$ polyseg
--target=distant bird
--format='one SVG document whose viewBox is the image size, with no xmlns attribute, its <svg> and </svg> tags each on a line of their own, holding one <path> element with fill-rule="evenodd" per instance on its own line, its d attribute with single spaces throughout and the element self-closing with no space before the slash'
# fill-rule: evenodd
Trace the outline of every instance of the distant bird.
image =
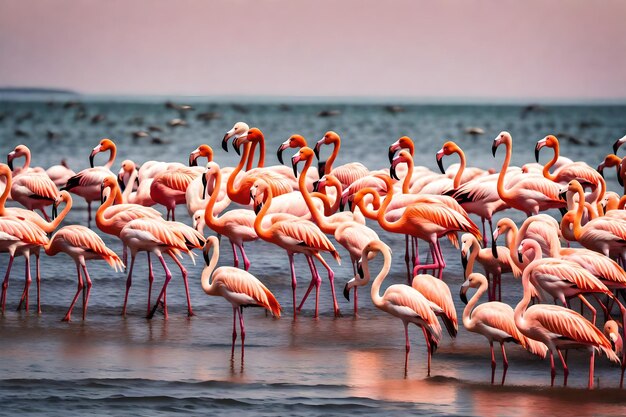
<svg viewBox="0 0 626 417">
<path fill-rule="evenodd" d="M 176 119 L 171 119 L 168 123 L 169 126 L 172 127 L 176 127 L 187 126 L 188 124 L 185 120 L 178 118 L 174 118 Z"/>
<path fill-rule="evenodd" d="M 262 307 L 272 313 L 276 318 L 280 317 L 282 308 L 270 290 L 254 276 L 246 271 L 233 267 L 223 266 L 215 269 L 219 259 L 219 242 L 216 236 L 210 236 L 205 244 L 203 253 L 206 265 L 202 273 L 201 282 L 202 288 L 206 294 L 224 297 L 233 306 L 233 326 L 231 355 L 234 355 L 235 343 L 237 335 L 236 326 L 237 315 L 239 315 L 239 323 L 241 335 L 242 351 L 242 360 L 244 355 L 245 331 L 243 312 L 243 307 Z M 213 255 L 209 257 L 210 250 L 213 249 Z"/>
<path fill-rule="evenodd" d="M 463 312 L 463 325 L 468 331 L 480 334 L 486 337 L 489 341 L 491 353 L 491 384 L 493 384 L 496 366 L 493 344 L 494 340 L 500 343 L 503 365 L 502 386 L 504 384 L 508 367 L 508 363 L 504 346 L 504 342 L 513 342 L 519 344 L 532 353 L 544 359 L 548 349 L 546 345 L 533 339 L 529 339 L 520 332 L 515 324 L 514 311 L 508 304 L 496 301 L 487 302 L 477 306 L 478 301 L 483 294 L 488 291 L 488 284 L 487 279 L 483 274 L 473 273 L 466 278 L 460 289 L 460 298 L 466 306 Z M 469 288 L 474 288 L 478 289 L 468 303 L 466 294 Z"/>
<path fill-rule="evenodd" d="M 405 375 L 408 370 L 408 360 L 410 349 L 410 344 L 408 334 L 408 326 L 411 322 L 421 328 L 425 339 L 428 356 L 427 375 L 430 376 L 431 362 L 431 356 L 437 347 L 442 335 L 442 330 L 433 310 L 433 304 L 426 299 L 419 291 L 405 284 L 395 284 L 388 287 L 381 297 L 380 290 L 382 282 L 388 274 L 391 266 L 391 249 L 381 241 L 373 241 L 365 247 L 361 260 L 361 269 L 358 275 L 369 275 L 369 267 L 368 260 L 370 252 L 378 252 L 382 253 L 384 260 L 383 268 L 375 278 L 371 288 L 371 297 L 374 304 L 377 308 L 401 319 L 405 330 Z"/>
<path fill-rule="evenodd" d="M 524 291 L 522 300 L 518 303 L 514 311 L 515 323 L 522 334 L 529 338 L 542 342 L 548 346 L 551 365 L 551 386 L 553 386 L 556 373 L 554 365 L 554 354 L 558 354 L 564 369 L 564 385 L 567 385 L 567 379 L 569 371 L 561 350 L 576 349 L 586 349 L 590 354 L 588 389 L 593 388 L 594 359 L 596 350 L 607 356 L 611 361 L 619 363 L 619 357 L 613 352 L 610 341 L 590 322 L 581 315 L 567 308 L 555 305 L 537 304 L 529 307 L 531 297 L 530 280 L 534 265 L 539 260 L 533 262 L 525 268 L 522 277 Z M 529 248 L 532 241 L 525 239 L 518 248 L 521 253 Z"/>
<path fill-rule="evenodd" d="M 464 133 L 474 136 L 481 135 L 485 134 L 485 130 L 479 127 L 468 127 L 464 129 Z"/>
<path fill-rule="evenodd" d="M 44 246 L 46 254 L 50 256 L 63 252 L 70 256 L 76 264 L 78 283 L 78 287 L 73 299 L 63 321 L 70 321 L 72 311 L 80 293 L 83 292 L 83 306 L 82 317 L 85 321 L 92 283 L 86 265 L 86 260 L 99 259 L 105 260 L 110 266 L 116 270 L 123 270 L 124 266 L 117 254 L 107 247 L 103 241 L 95 232 L 81 225 L 69 225 L 62 228 L 54 234 L 50 241 Z M 83 276 L 86 282 L 83 284 Z M 81 268 L 83 275 L 81 276 Z"/>
</svg>

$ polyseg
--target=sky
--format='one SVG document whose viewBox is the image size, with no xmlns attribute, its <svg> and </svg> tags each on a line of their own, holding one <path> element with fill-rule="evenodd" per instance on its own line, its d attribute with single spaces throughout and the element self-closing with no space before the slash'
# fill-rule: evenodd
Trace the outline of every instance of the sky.
<svg viewBox="0 0 626 417">
<path fill-rule="evenodd" d="M 457 0 L 312 0 L 0 0 L 0 87 L 39 87 L 66 88 L 89 94 L 126 95 L 289 96 L 372 97 L 503 100 L 626 101 L 626 0 L 587 1 L 583 0 Z"/>
</svg>

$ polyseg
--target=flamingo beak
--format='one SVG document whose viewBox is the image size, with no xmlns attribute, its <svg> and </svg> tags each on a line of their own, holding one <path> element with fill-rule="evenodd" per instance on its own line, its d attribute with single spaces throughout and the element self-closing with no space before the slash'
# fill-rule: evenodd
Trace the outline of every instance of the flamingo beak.
<svg viewBox="0 0 626 417">
<path fill-rule="evenodd" d="M 500 233 L 499 229 L 496 229 L 493 233 L 493 242 L 495 243 L 500 234 Z"/>
<path fill-rule="evenodd" d="M 518 261 L 521 263 L 525 262 L 523 260 L 523 256 L 521 252 L 519 250 L 518 253 Z"/>
<path fill-rule="evenodd" d="M 318 160 L 320 159 L 319 154 L 319 152 L 322 144 L 323 146 L 325 138 L 323 138 L 317 142 L 314 148 L 314 152 Z"/>
<path fill-rule="evenodd" d="M 469 287 L 469 281 L 464 281 L 460 288 L 459 296 L 462 302 L 466 305 L 468 304 L 468 302 L 466 294 Z"/>
<path fill-rule="evenodd" d="M 240 149 L 240 145 L 241 143 L 239 140 L 239 138 L 235 138 L 237 139 L 233 140 L 232 145 L 237 154 L 237 155 L 241 155 Z"/>
<path fill-rule="evenodd" d="M 103 193 L 104 189 L 103 185 L 101 185 L 100 190 L 100 201 L 102 205 L 104 202 L 104 195 Z"/>
<path fill-rule="evenodd" d="M 206 199 L 207 191 L 207 182 L 206 175 L 202 175 L 202 179 L 201 179 L 203 187 L 203 199 Z"/>
<path fill-rule="evenodd" d="M 561 190 L 558 195 L 560 200 L 566 201 L 566 199 L 567 189 L 563 190 Z"/>
<path fill-rule="evenodd" d="M 295 178 L 299 178 L 298 177 L 297 165 L 300 160 L 300 156 L 301 155 L 297 154 L 293 156 L 291 160 L 292 162 L 292 167 L 294 175 Z"/>
<path fill-rule="evenodd" d="M 498 139 L 494 140 L 494 142 L 492 146 L 492 154 L 494 158 L 496 156 L 497 146 L 498 148 L 497 140 Z"/>
<path fill-rule="evenodd" d="M 353 199 L 348 199 L 348 208 L 350 212 L 353 212 Z"/>
<path fill-rule="evenodd" d="M 189 161 L 188 163 L 190 167 L 195 166 L 197 166 L 197 150 L 190 153 L 189 157 Z"/>
<path fill-rule="evenodd" d="M 464 273 L 466 271 L 468 262 L 466 257 L 465 254 L 462 253 L 461 256 L 461 261 Z"/>
<path fill-rule="evenodd" d="M 317 180 L 313 182 L 313 190 L 314 192 L 318 192 L 319 190 L 319 180 Z"/>
<path fill-rule="evenodd" d="M 495 239 L 492 239 L 492 254 L 494 258 L 494 259 L 498 259 L 498 254 L 497 247 Z"/>
<path fill-rule="evenodd" d="M 126 186 L 126 185 L 123 180 L 123 175 L 119 174 L 118 173 L 117 180 L 117 181 L 121 191 L 123 192 L 125 190 Z"/>
<path fill-rule="evenodd" d="M 209 250 L 210 246 L 207 244 L 205 244 L 205 245 L 202 252 L 203 252 L 203 257 L 206 265 L 208 266 L 210 262 L 209 254 Z"/>
<path fill-rule="evenodd" d="M 616 154 L 617 154 L 617 152 L 621 146 L 624 138 L 619 138 L 621 139 L 616 140 L 613 145 L 613 153 Z"/>
<path fill-rule="evenodd" d="M 94 166 L 94 158 L 96 154 L 100 152 L 101 146 L 102 145 L 99 145 L 95 147 L 90 154 L 89 159 L 90 163 L 90 167 L 93 168 Z"/>
<path fill-rule="evenodd" d="M 57 208 L 58 206 L 58 201 L 55 201 L 52 208 L 52 219 L 55 220 L 58 214 Z"/>
<path fill-rule="evenodd" d="M 350 301 L 350 289 L 348 283 L 346 283 L 343 290 L 343 294 L 346 299 L 346 300 Z"/>
<path fill-rule="evenodd" d="M 605 163 L 603 161 L 602 163 L 598 165 L 597 170 L 597 171 L 604 179 L 604 175 L 603 171 L 605 167 Z"/>
<path fill-rule="evenodd" d="M 7 155 L 7 165 L 8 165 L 10 170 L 13 171 L 13 160 L 15 157 L 15 151 L 11 152 Z"/>
<path fill-rule="evenodd" d="M 392 163 L 391 167 L 390 168 L 390 177 L 393 179 L 400 181 L 400 179 L 397 175 L 396 170 L 396 165 Z M 394 161 L 395 163 L 395 160 Z"/>
<path fill-rule="evenodd" d="M 388 158 L 390 163 L 392 163 L 395 153 L 397 149 L 397 142 L 389 146 L 388 153 Z"/>
<path fill-rule="evenodd" d="M 538 164 L 539 162 L 539 155 L 540 147 L 538 142 L 537 144 L 534 151 L 535 159 Z"/>
<path fill-rule="evenodd" d="M 363 279 L 364 277 L 364 272 L 362 266 L 362 261 L 359 260 L 357 264 L 357 272 L 360 278 Z"/>
<path fill-rule="evenodd" d="M 279 147 L 277 151 L 277 157 L 280 163 L 280 164 L 284 165 L 283 156 L 283 152 L 288 146 L 288 140 L 287 142 L 283 142 Z"/>
<path fill-rule="evenodd" d="M 436 156 L 437 164 L 442 174 L 445 174 L 445 169 L 443 166 L 442 159 L 444 155 L 443 149 L 441 149 L 437 152 Z"/>
<path fill-rule="evenodd" d="M 258 214 L 262 208 L 263 207 L 263 203 L 262 202 L 258 204 L 256 204 L 254 210 L 256 215 L 257 214 Z"/>
</svg>

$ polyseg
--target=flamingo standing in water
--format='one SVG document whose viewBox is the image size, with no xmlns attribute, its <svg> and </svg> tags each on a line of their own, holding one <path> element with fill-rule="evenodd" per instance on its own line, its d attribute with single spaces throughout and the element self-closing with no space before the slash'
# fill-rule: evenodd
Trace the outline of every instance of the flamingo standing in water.
<svg viewBox="0 0 626 417">
<path fill-rule="evenodd" d="M 297 284 L 293 257 L 294 253 L 301 253 L 305 255 L 311 271 L 312 280 L 316 290 L 315 317 L 318 317 L 319 289 L 321 279 L 314 263 L 313 257 L 319 260 L 327 270 L 333 301 L 333 306 L 335 317 L 340 315 L 339 307 L 336 298 L 334 284 L 334 272 L 322 257 L 319 252 L 329 252 L 340 263 L 340 257 L 333 244 L 315 224 L 307 220 L 300 220 L 294 216 L 279 218 L 267 228 L 263 226 L 263 219 L 271 205 L 273 194 L 272 188 L 264 180 L 260 179 L 253 184 L 250 192 L 254 200 L 255 210 L 257 216 L 254 225 L 255 231 L 260 238 L 276 245 L 286 250 L 289 258 L 292 282 L 292 296 L 295 318 L 297 313 L 296 304 L 296 288 Z"/>
<path fill-rule="evenodd" d="M 372 301 L 376 307 L 402 320 L 405 331 L 405 376 L 408 370 L 408 360 L 410 349 L 410 344 L 408 334 L 408 324 L 413 323 L 422 329 L 427 347 L 428 356 L 427 375 L 430 376 L 431 364 L 431 356 L 437 347 L 442 335 L 442 330 L 433 310 L 436 306 L 425 298 L 419 291 L 405 284 L 395 284 L 388 287 L 381 297 L 380 288 L 391 267 L 391 249 L 381 241 L 372 241 L 365 247 L 361 261 L 360 275 L 370 276 L 368 260 L 371 252 L 381 252 L 384 259 L 383 267 L 372 283 L 371 292 Z"/>
<path fill-rule="evenodd" d="M 497 301 L 492 301 L 476 306 L 481 296 L 488 291 L 488 280 L 484 275 L 477 273 L 470 273 L 460 288 L 460 297 L 465 305 L 462 318 L 464 327 L 471 332 L 481 334 L 489 340 L 491 355 L 491 384 L 494 384 L 494 380 L 496 365 L 493 343 L 495 341 L 500 343 L 503 365 L 502 386 L 505 381 L 508 365 L 504 344 L 506 342 L 513 342 L 521 345 L 530 352 L 544 359 L 547 352 L 547 346 L 543 343 L 530 339 L 523 335 L 515 325 L 513 308 L 507 304 Z M 469 288 L 477 288 L 476 294 L 468 301 L 466 294 Z"/>
<path fill-rule="evenodd" d="M 80 225 L 68 225 L 56 232 L 50 240 L 44 247 L 47 255 L 54 256 L 63 251 L 75 261 L 78 280 L 78 287 L 73 299 L 63 321 L 70 321 L 72 311 L 80 293 L 83 292 L 83 304 L 82 317 L 85 321 L 92 283 L 86 265 L 86 260 L 101 259 L 106 261 L 116 271 L 123 270 L 124 266 L 117 254 L 107 247 L 101 238 L 94 232 L 90 229 Z M 85 284 L 81 275 L 81 268 L 84 275 Z"/>
<path fill-rule="evenodd" d="M 156 202 L 166 207 L 167 211 L 167 220 L 171 219 L 175 222 L 175 206 L 181 204 L 185 204 L 186 200 L 186 192 L 187 188 L 198 175 L 198 172 L 190 167 L 175 167 L 156 174 L 150 186 L 150 197 Z"/>
<path fill-rule="evenodd" d="M 8 154 L 7 161 L 10 169 L 13 169 L 12 165 L 15 158 L 25 156 L 25 163 L 19 173 L 14 176 L 11 188 L 11 197 L 29 210 L 40 210 L 44 216 L 46 220 L 50 220 L 44 209 L 47 206 L 52 205 L 60 193 L 55 184 L 45 172 L 41 172 L 37 170 L 29 170 L 31 155 L 30 150 L 24 145 L 18 145 L 13 151 Z"/>
<path fill-rule="evenodd" d="M 205 244 L 203 251 L 206 266 L 202 272 L 201 281 L 202 288 L 206 294 L 214 296 L 221 296 L 231 303 L 233 310 L 233 326 L 231 355 L 234 355 L 235 343 L 237 337 L 236 324 L 238 314 L 241 335 L 242 353 L 242 361 L 244 354 L 245 332 L 243 313 L 243 307 L 261 307 L 271 312 L 276 318 L 280 317 L 282 308 L 270 290 L 254 276 L 246 271 L 233 267 L 223 266 L 215 269 L 219 259 L 219 242 L 216 236 L 210 236 Z M 209 257 L 210 250 L 213 249 L 213 254 Z"/>
<path fill-rule="evenodd" d="M 117 152 L 116 145 L 112 140 L 106 138 L 101 140 L 99 144 L 93 148 L 89 158 L 91 168 L 85 169 L 69 179 L 63 189 L 80 196 L 86 200 L 88 209 L 88 227 L 91 227 L 92 214 L 91 213 L 91 202 L 101 199 L 101 186 L 104 179 L 108 176 L 113 174 L 111 168 L 115 160 Z M 94 167 L 94 158 L 99 152 L 110 151 L 110 155 L 106 164 L 101 167 Z"/>
<path fill-rule="evenodd" d="M 335 131 L 329 131 L 325 133 L 324 137 L 317 142 L 314 148 L 314 151 L 319 161 L 318 166 L 318 172 L 320 177 L 326 174 L 332 174 L 338 178 L 344 188 L 348 186 L 358 179 L 364 177 L 370 173 L 368 169 L 364 165 L 359 162 L 348 163 L 333 169 L 333 164 L 337 157 L 341 146 L 341 138 Z M 331 156 L 325 161 L 321 161 L 319 157 L 320 149 L 322 145 L 333 145 L 333 150 Z"/>
<path fill-rule="evenodd" d="M 506 155 L 497 182 L 497 188 L 500 198 L 511 207 L 524 212 L 528 216 L 537 214 L 541 211 L 553 208 L 561 208 L 565 207 L 565 202 L 559 198 L 560 186 L 556 183 L 541 176 L 535 175 L 527 174 L 509 188 L 505 188 L 505 176 L 510 163 L 512 151 L 512 139 L 510 133 L 502 131 L 494 140 L 492 147 L 492 152 L 495 158 L 497 147 L 504 144 L 506 151 Z"/>
<path fill-rule="evenodd" d="M 611 361 L 619 363 L 619 358 L 611 348 L 611 343 L 594 325 L 581 315 L 567 308 L 555 305 L 537 304 L 529 307 L 531 297 L 530 280 L 535 264 L 542 261 L 538 259 L 532 262 L 524 271 L 522 277 L 522 282 L 524 290 L 523 297 L 514 310 L 515 323 L 521 333 L 527 337 L 544 343 L 549 348 L 551 368 L 551 386 L 553 386 L 556 373 L 554 363 L 554 354 L 558 354 L 564 369 L 564 385 L 567 385 L 567 379 L 569 371 L 565 360 L 562 355 L 561 350 L 574 349 L 586 349 L 590 354 L 588 389 L 593 388 L 594 359 L 596 350 L 607 356 Z M 520 252 L 530 249 L 534 249 L 537 255 L 538 249 L 532 247 L 537 243 L 525 238 L 519 248 Z"/>
</svg>

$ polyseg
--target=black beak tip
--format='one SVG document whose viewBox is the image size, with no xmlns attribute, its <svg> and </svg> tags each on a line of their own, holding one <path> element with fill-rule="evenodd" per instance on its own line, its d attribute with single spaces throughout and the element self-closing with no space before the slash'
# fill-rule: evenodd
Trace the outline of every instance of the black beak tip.
<svg viewBox="0 0 626 417">
<path fill-rule="evenodd" d="M 397 175 L 396 171 L 395 166 L 392 165 L 390 168 L 390 176 L 391 178 L 399 181 L 400 180 L 398 176 Z"/>
<path fill-rule="evenodd" d="M 8 156 L 7 158 L 7 164 L 10 170 L 13 171 L 13 163 L 12 158 L 11 160 Z"/>
<path fill-rule="evenodd" d="M 348 209 L 351 213 L 353 210 L 353 200 L 349 199 L 351 200 L 348 200 Z"/>
<path fill-rule="evenodd" d="M 492 144 L 492 154 L 494 158 L 496 155 L 497 147 L 498 146 L 494 144 L 493 146 Z"/>
<path fill-rule="evenodd" d="M 89 158 L 90 166 L 92 168 L 94 168 L 94 156 L 92 153 Z"/>
<path fill-rule="evenodd" d="M 344 210 L 344 206 L 345 206 L 343 199 L 340 199 L 339 210 L 341 212 L 345 211 Z"/>
<path fill-rule="evenodd" d="M 235 140 L 234 142 L 233 140 L 233 144 L 232 145 L 237 154 L 237 155 L 241 155 L 239 146 L 238 145 Z"/>
<path fill-rule="evenodd" d="M 619 148 L 619 140 L 615 142 L 614 141 L 613 148 L 613 153 L 616 154 L 617 154 L 617 152 Z"/>
<path fill-rule="evenodd" d="M 254 212 L 255 210 L 255 214 L 258 214 L 259 213 L 261 209 L 263 204 L 261 203 L 262 204 L 255 205 Z"/>
<path fill-rule="evenodd" d="M 350 301 L 350 292 L 347 282 L 343 290 L 343 294 L 346 299 L 346 300 Z"/>
<path fill-rule="evenodd" d="M 222 149 L 227 152 L 228 152 L 228 148 L 227 146 L 228 136 L 226 135 L 222 141 Z"/>
<path fill-rule="evenodd" d="M 462 255 L 461 257 L 461 261 L 464 272 L 465 271 L 467 267 L 468 262 L 466 257 Z"/>
<path fill-rule="evenodd" d="M 388 157 L 390 165 L 391 164 L 395 155 L 395 151 L 392 150 L 390 146 L 388 153 Z"/>
<path fill-rule="evenodd" d="M 278 152 L 277 150 L 277 156 L 278 160 L 282 166 L 283 164 L 284 166 L 283 156 L 282 158 L 283 150 L 279 148 Z"/>
<path fill-rule="evenodd" d="M 498 253 L 496 244 L 495 240 L 493 241 L 492 242 L 492 254 L 495 259 L 498 259 Z"/>
<path fill-rule="evenodd" d="M 518 252 L 518 261 L 521 263 L 525 262 L 523 260 L 523 256 L 521 252 Z"/>
<path fill-rule="evenodd" d="M 197 166 L 197 161 L 195 157 L 194 159 L 191 155 L 189 158 L 189 165 L 190 167 L 195 166 Z"/>
<path fill-rule="evenodd" d="M 360 278 L 363 279 L 364 277 L 364 272 L 362 267 L 362 263 L 359 262 L 357 266 L 357 272 Z"/>
<path fill-rule="evenodd" d="M 208 266 L 210 262 L 210 259 L 208 255 L 207 251 L 204 251 L 203 249 L 203 257 L 206 265 Z"/>
<path fill-rule="evenodd" d="M 319 190 L 319 180 L 313 182 L 313 190 L 314 192 L 318 192 Z"/>
<path fill-rule="evenodd" d="M 618 175 L 617 180 L 618 178 L 618 182 L 620 186 L 624 186 L 624 181 L 621 175 Z"/>
<path fill-rule="evenodd" d="M 293 173 L 295 178 L 298 178 L 297 163 L 292 160 L 292 165 Z"/>
<path fill-rule="evenodd" d="M 319 144 L 317 144 L 314 148 L 314 153 L 317 159 L 319 160 Z"/>
<path fill-rule="evenodd" d="M 468 302 L 466 294 L 463 290 L 463 288 L 461 288 L 459 295 L 460 298 L 462 302 L 466 305 L 468 304 Z"/>
<path fill-rule="evenodd" d="M 445 174 L 445 169 L 443 165 L 442 159 L 437 158 L 437 164 L 442 174 Z"/>
<path fill-rule="evenodd" d="M 534 153 L 536 162 L 538 163 L 539 161 L 539 151 L 540 151 L 536 146 Z"/>
</svg>

